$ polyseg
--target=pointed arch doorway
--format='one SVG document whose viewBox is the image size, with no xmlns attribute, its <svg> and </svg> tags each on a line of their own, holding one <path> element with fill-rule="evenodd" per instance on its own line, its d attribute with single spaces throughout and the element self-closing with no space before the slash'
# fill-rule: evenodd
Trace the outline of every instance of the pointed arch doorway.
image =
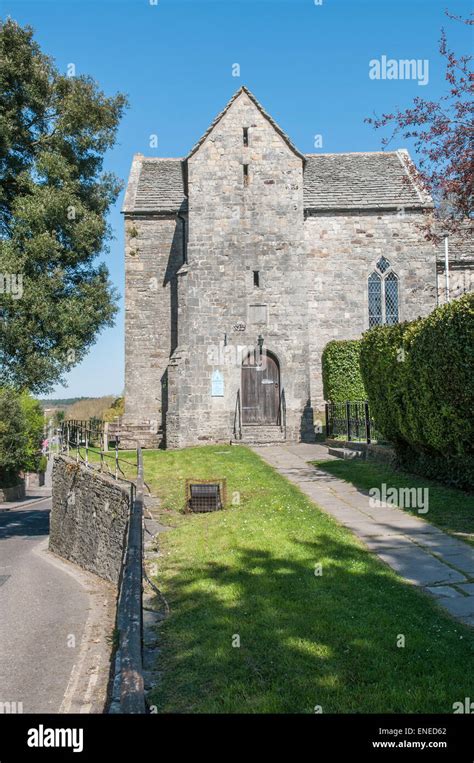
<svg viewBox="0 0 474 763">
<path fill-rule="evenodd" d="M 271 352 L 265 351 L 261 354 L 257 351 L 252 351 L 243 359 L 241 374 L 242 406 L 242 424 L 261 424 L 274 425 L 279 423 L 280 398 L 280 369 L 278 360 Z"/>
</svg>

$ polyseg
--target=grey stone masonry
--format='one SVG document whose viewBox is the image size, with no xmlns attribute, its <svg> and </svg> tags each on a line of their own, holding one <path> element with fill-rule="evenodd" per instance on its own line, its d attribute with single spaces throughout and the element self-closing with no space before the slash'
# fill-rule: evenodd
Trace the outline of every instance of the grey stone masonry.
<svg viewBox="0 0 474 763">
<path fill-rule="evenodd" d="M 368 278 L 382 255 L 388 260 L 399 280 L 399 320 L 410 320 L 429 313 L 436 305 L 436 262 L 431 244 L 424 240 L 417 226 L 419 214 L 416 210 L 401 209 L 390 211 L 354 211 L 350 213 L 317 213 L 307 214 L 305 225 L 310 288 L 309 299 L 310 325 L 316 329 L 310 332 L 312 362 L 311 377 L 312 397 L 316 408 L 323 404 L 321 356 L 325 346 L 331 340 L 358 338 L 368 327 Z"/>
<path fill-rule="evenodd" d="M 164 419 L 163 400 L 166 396 L 167 368 L 170 356 L 177 346 L 178 306 L 178 272 L 183 262 L 184 230 L 185 222 L 174 215 L 165 215 L 157 219 L 146 216 L 130 219 L 126 216 L 125 359 L 125 371 L 126 405 L 122 428 L 125 434 L 127 424 L 138 425 L 142 432 L 141 441 L 143 445 L 157 445 L 160 439 L 158 433 L 163 430 Z M 128 445 L 124 437 L 123 444 Z"/>
<path fill-rule="evenodd" d="M 74 459 L 58 454 L 54 459 L 52 486 L 53 490 L 53 498 L 50 522 L 50 550 L 91 572 L 115 584 L 119 584 L 119 579 L 130 510 L 130 487 L 96 471 L 77 463 Z"/>
<path fill-rule="evenodd" d="M 369 326 L 368 278 L 383 255 L 398 279 L 398 321 L 428 314 L 437 303 L 437 252 L 424 238 L 418 223 L 433 203 L 406 173 L 410 158 L 405 151 L 303 156 L 248 90 L 241 87 L 186 158 L 168 159 L 134 157 L 124 204 L 126 238 L 125 259 L 125 332 L 126 336 L 125 413 L 121 423 L 122 446 L 177 447 L 234 440 L 243 409 L 249 409 L 242 365 L 261 346 L 277 367 L 278 409 L 267 410 L 262 386 L 257 392 L 261 429 L 245 435 L 250 441 L 273 440 L 313 441 L 315 419 L 322 407 L 321 353 L 329 340 L 359 337 Z"/>
<path fill-rule="evenodd" d="M 440 304 L 446 303 L 449 291 L 449 300 L 455 299 L 468 292 L 472 292 L 474 288 L 474 239 L 473 235 L 474 221 L 463 226 L 456 235 L 452 234 L 448 236 L 448 273 L 446 273 L 446 255 L 445 240 L 442 236 L 437 251 L 438 300 Z"/>
<path fill-rule="evenodd" d="M 263 335 L 265 348 L 274 353 L 279 362 L 288 408 L 287 420 L 291 439 L 299 439 L 302 413 L 309 398 L 308 306 L 302 196 L 303 192 L 302 160 L 262 114 L 252 100 L 244 92 L 232 105 L 199 148 L 188 160 L 189 210 L 188 263 L 186 278 L 182 283 L 182 303 L 185 319 L 178 345 L 187 352 L 169 370 L 169 374 L 180 375 L 173 403 L 179 413 L 179 427 L 167 426 L 167 444 L 176 447 L 207 440 L 229 440 L 238 392 L 241 385 L 241 366 L 247 350 L 255 348 L 258 335 Z M 217 370 L 222 374 L 224 390 L 222 397 L 211 397 L 211 375 Z M 243 145 L 243 127 L 248 128 L 248 146 Z M 254 286 L 254 272 L 259 272 L 259 287 Z"/>
</svg>

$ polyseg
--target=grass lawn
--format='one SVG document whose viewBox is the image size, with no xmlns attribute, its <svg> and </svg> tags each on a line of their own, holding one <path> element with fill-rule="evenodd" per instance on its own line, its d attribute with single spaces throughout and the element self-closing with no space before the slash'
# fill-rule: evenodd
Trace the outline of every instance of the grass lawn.
<svg viewBox="0 0 474 763">
<path fill-rule="evenodd" d="M 380 489 L 383 483 L 389 488 L 428 488 L 429 506 L 428 512 L 424 514 L 418 514 L 416 509 L 404 509 L 410 512 L 449 533 L 455 535 L 465 541 L 474 544 L 474 496 L 463 491 L 447 487 L 424 478 L 396 470 L 388 465 L 380 463 L 355 459 L 344 460 L 338 459 L 333 461 L 323 461 L 313 462 L 317 467 L 340 479 L 344 480 L 363 490 L 368 490 L 375 487 Z"/>
<path fill-rule="evenodd" d="M 452 712 L 452 704 L 472 695 L 474 632 L 445 615 L 431 599 L 404 582 L 360 545 L 357 539 L 314 505 L 303 494 L 247 448 L 240 446 L 209 446 L 172 452 L 144 451 L 145 478 L 162 502 L 157 517 L 171 528 L 159 536 L 160 552 L 156 581 L 170 604 L 170 615 L 160 624 L 160 681 L 149 700 L 162 712 L 313 713 L 318 705 L 324 713 L 362 712 Z M 224 511 L 200 515 L 183 515 L 185 478 L 227 478 L 228 495 L 235 502 Z M 399 636 L 405 636 L 405 648 L 396 647 Z M 314 575 L 318 565 L 322 565 L 322 575 Z"/>
</svg>

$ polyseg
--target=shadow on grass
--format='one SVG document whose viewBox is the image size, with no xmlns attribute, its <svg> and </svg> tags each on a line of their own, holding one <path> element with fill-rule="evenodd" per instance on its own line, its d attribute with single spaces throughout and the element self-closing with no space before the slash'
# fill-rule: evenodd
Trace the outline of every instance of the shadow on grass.
<svg viewBox="0 0 474 763">
<path fill-rule="evenodd" d="M 225 549 L 225 561 L 177 558 L 161 583 L 171 607 L 171 615 L 160 627 L 161 656 L 157 664 L 162 676 L 150 699 L 161 712 L 312 713 L 320 705 L 323 712 L 452 712 L 452 703 L 470 695 L 468 663 L 472 663 L 474 642 L 470 631 L 444 615 L 430 599 L 402 582 L 357 544 L 322 532 L 310 541 L 302 540 L 293 533 L 282 543 L 278 554 L 263 548 L 235 547 Z M 406 638 L 405 648 L 396 646 L 401 634 Z M 322 574 L 314 574 L 320 563 Z"/>
</svg>

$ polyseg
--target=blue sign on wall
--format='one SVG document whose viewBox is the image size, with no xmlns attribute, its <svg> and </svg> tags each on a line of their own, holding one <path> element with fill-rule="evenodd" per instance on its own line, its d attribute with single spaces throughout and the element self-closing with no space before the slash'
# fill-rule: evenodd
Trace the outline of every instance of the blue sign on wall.
<svg viewBox="0 0 474 763">
<path fill-rule="evenodd" d="M 220 397 L 224 396 L 224 381 L 222 373 L 216 369 L 212 375 L 212 387 L 211 396 L 216 397 Z"/>
</svg>

